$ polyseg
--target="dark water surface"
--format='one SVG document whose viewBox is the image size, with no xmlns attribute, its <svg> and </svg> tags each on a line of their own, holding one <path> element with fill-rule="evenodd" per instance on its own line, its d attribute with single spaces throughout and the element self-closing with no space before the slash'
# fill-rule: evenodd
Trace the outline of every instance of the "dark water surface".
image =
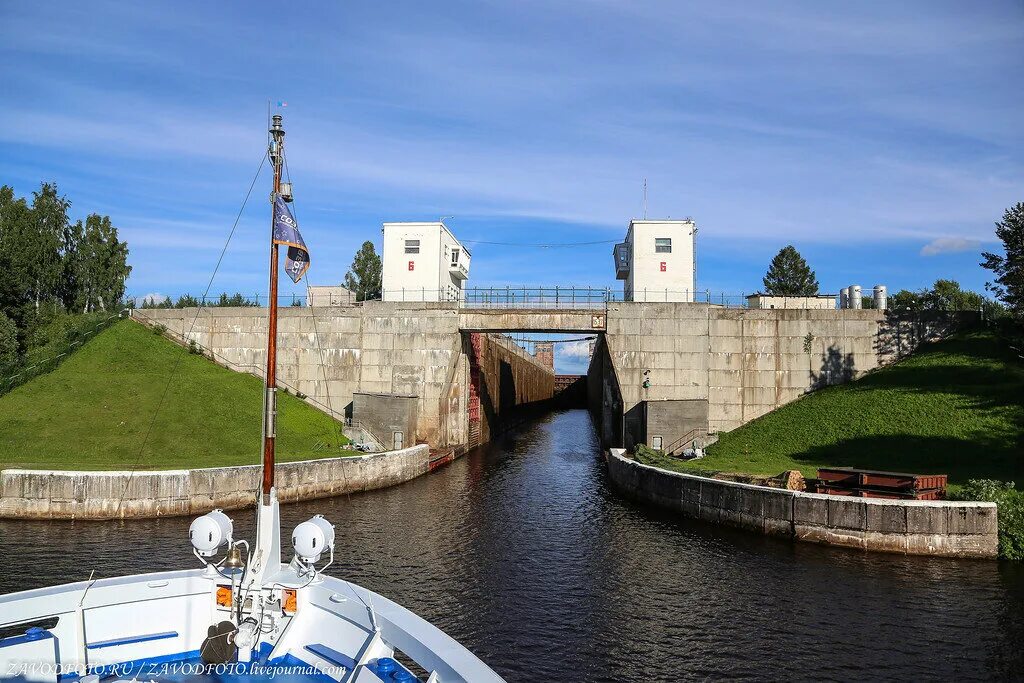
<svg viewBox="0 0 1024 683">
<path fill-rule="evenodd" d="M 337 525 L 340 550 L 332 574 L 352 580 L 406 605 L 468 646 L 510 681 L 666 681 L 721 678 L 779 679 L 983 679 L 1024 677 L 1024 569 L 1008 563 L 909 558 L 802 545 L 684 520 L 625 500 L 608 488 L 595 434 L 586 411 L 567 411 L 536 421 L 438 472 L 389 490 L 282 507 L 285 538 L 295 524 L 319 511 Z M 104 576 L 195 566 L 186 536 L 187 518 L 120 523 L 0 522 L 0 593 L 87 578 L 91 569 Z M 251 511 L 235 511 L 236 537 L 252 533 Z"/>
</svg>

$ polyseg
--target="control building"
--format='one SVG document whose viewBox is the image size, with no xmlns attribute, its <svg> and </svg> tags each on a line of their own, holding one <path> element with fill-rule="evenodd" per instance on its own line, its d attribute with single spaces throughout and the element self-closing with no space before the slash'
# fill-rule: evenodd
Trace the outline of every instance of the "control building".
<svg viewBox="0 0 1024 683">
<path fill-rule="evenodd" d="M 382 301 L 462 301 L 464 297 L 464 285 L 469 276 L 471 254 L 442 222 L 383 223 L 382 284 Z"/>
<path fill-rule="evenodd" d="M 695 258 L 697 226 L 691 218 L 679 220 L 631 220 L 624 242 L 615 245 L 613 249 L 617 279 L 624 280 L 624 297 L 625 301 L 672 302 L 691 302 L 695 300 L 696 278 L 696 262 Z"/>
</svg>

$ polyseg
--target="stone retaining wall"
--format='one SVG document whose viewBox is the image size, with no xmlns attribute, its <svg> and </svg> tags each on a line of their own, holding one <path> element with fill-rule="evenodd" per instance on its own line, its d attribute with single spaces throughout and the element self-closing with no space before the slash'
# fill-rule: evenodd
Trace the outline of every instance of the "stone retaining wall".
<svg viewBox="0 0 1024 683">
<path fill-rule="evenodd" d="M 874 499 L 806 493 L 720 480 L 673 472 L 641 464 L 625 457 L 623 449 L 611 449 L 607 459 L 609 476 L 613 483 L 631 497 L 679 512 L 688 517 L 793 539 L 869 550 L 940 556 L 996 558 L 998 545 L 996 504 L 986 502 L 914 501 Z"/>
<path fill-rule="evenodd" d="M 100 519 L 153 517 L 202 514 L 215 508 L 234 509 L 254 504 L 261 482 L 261 466 L 245 466 L 184 470 L 127 472 L 91 471 L 58 471 L 7 469 L 0 472 L 0 517 L 30 519 Z M 423 444 L 397 451 L 356 456 L 281 463 L 276 467 L 276 488 L 281 502 L 306 500 L 386 487 L 407 481 L 427 472 L 429 468 L 429 447 Z"/>
</svg>

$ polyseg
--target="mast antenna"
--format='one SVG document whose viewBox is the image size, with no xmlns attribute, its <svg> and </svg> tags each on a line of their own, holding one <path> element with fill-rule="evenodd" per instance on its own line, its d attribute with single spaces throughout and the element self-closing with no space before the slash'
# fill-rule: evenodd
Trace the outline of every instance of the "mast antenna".
<svg viewBox="0 0 1024 683">
<path fill-rule="evenodd" d="M 281 180 L 284 155 L 284 132 L 281 115 L 275 114 L 269 129 L 270 139 L 268 154 L 273 166 L 273 193 L 271 197 L 272 212 L 271 221 L 270 285 L 269 290 L 268 333 L 263 425 L 263 459 L 262 498 L 264 504 L 269 504 L 271 491 L 274 485 L 275 452 L 276 440 L 276 372 L 278 305 L 277 299 L 279 250 L 274 238 L 275 202 L 281 190 Z"/>
<path fill-rule="evenodd" d="M 646 220 L 647 218 L 647 180 L 648 179 L 644 178 L 643 183 L 643 219 Z"/>
</svg>

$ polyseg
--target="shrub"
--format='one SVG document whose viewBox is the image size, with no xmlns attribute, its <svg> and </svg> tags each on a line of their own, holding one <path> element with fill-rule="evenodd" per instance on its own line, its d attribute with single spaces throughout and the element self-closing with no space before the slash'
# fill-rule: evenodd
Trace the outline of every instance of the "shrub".
<svg viewBox="0 0 1024 683">
<path fill-rule="evenodd" d="M 999 553 L 1001 558 L 1012 560 L 1024 560 L 1024 490 L 1017 490 L 1013 482 L 1002 482 L 985 479 L 971 479 L 955 493 L 954 497 L 959 500 L 994 501 L 998 507 Z"/>
<path fill-rule="evenodd" d="M 663 463 L 666 457 L 665 453 L 660 450 L 654 449 L 643 444 L 636 444 L 633 455 L 636 461 L 644 464 L 657 466 Z"/>
</svg>

